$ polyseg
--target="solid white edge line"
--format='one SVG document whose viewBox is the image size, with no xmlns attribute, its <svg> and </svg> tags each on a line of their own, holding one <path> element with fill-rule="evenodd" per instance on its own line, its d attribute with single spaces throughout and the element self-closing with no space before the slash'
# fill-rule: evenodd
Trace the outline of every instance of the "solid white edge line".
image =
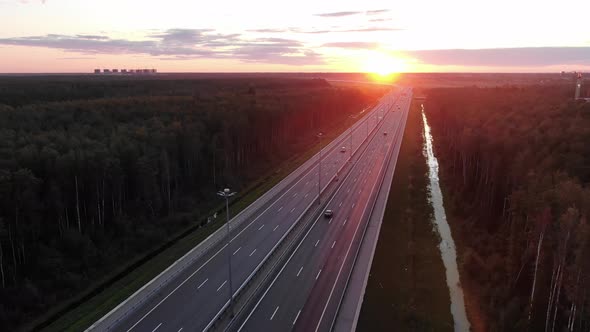
<svg viewBox="0 0 590 332">
<path fill-rule="evenodd" d="M 318 332 L 319 329 L 332 295 L 342 271 L 348 256 L 356 235 L 360 226 L 361 222 L 359 222 L 352 237 L 350 242 L 346 253 L 342 261 L 340 268 L 333 285 L 328 298 L 325 305 L 315 330 L 315 332 Z M 361 215 L 362 216 L 364 215 L 369 204 L 369 199 L 366 204 Z M 371 192 L 373 192 L 378 181 L 375 182 L 372 187 Z M 381 169 L 384 169 L 385 165 L 384 162 Z"/>
<path fill-rule="evenodd" d="M 158 330 L 163 323 L 161 323 L 157 326 L 155 326 L 157 327 L 153 329 L 152 332 L 154 332 Z"/>
<path fill-rule="evenodd" d="M 266 295 L 270 289 L 274 284 L 285 268 L 288 264 L 299 248 L 305 241 L 305 240 L 311 231 L 315 226 L 323 214 L 320 213 L 312 225 L 308 230 L 293 252 L 291 254 L 288 259 L 282 267 L 278 274 L 275 277 L 271 283 L 267 288 L 252 310 L 250 312 L 240 327 L 239 326 L 238 332 L 240 332 L 243 328 Z M 358 164 L 355 164 L 351 170 L 347 174 L 343 180 L 340 184 L 340 187 L 337 188 L 336 192 L 341 188 L 343 184 L 348 178 L 352 174 L 352 170 L 357 167 Z M 337 195 L 333 195 L 326 205 L 327 206 L 333 201 L 336 196 Z M 361 147 L 359 146 L 357 150 Z"/>
</svg>

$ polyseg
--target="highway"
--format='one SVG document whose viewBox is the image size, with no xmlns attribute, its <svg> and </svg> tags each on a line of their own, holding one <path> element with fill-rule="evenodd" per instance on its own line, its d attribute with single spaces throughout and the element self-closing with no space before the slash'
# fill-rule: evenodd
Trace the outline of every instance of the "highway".
<svg viewBox="0 0 590 332">
<path fill-rule="evenodd" d="M 256 209 L 248 220 L 231 230 L 231 242 L 228 248 L 226 241 L 221 241 L 215 245 L 202 256 L 167 283 L 138 307 L 122 315 L 122 319 L 109 329 L 120 331 L 200 331 L 208 329 L 229 303 L 230 284 L 228 276 L 228 255 L 232 261 L 232 281 L 234 294 L 253 274 L 262 261 L 271 253 L 310 206 L 317 203 L 318 191 L 318 165 L 317 161 L 305 170 L 297 169 L 301 174 L 288 186 L 281 190 L 270 190 L 274 195 L 269 202 L 261 207 L 252 205 L 246 209 Z M 321 161 L 321 182 L 322 192 L 327 187 L 328 183 L 349 160 L 351 153 L 361 145 L 373 128 L 381 123 L 377 121 L 379 114 L 384 114 L 383 109 L 391 107 L 393 92 L 380 99 L 380 103 L 370 111 L 361 113 L 362 118 L 352 126 L 352 130 L 348 130 L 323 149 Z M 103 330 L 98 323 L 93 330 Z M 341 152 L 341 147 L 345 147 L 346 152 Z M 318 154 L 312 158 L 318 159 Z M 335 221 L 341 217 L 335 216 Z"/>
<path fill-rule="evenodd" d="M 334 211 L 331 219 L 321 215 L 316 218 L 314 223 L 247 317 L 240 327 L 238 331 L 331 331 L 346 286 L 365 227 L 371 215 L 377 192 L 383 180 L 382 176 L 394 148 L 400 145 L 403 134 L 402 124 L 409 110 L 410 98 L 406 96 L 399 99 L 392 107 L 393 112 L 388 112 L 364 149 L 355 155 L 353 159 L 354 165 L 335 194 L 331 198 L 326 208 Z M 405 91 L 410 95 L 410 90 Z"/>
</svg>

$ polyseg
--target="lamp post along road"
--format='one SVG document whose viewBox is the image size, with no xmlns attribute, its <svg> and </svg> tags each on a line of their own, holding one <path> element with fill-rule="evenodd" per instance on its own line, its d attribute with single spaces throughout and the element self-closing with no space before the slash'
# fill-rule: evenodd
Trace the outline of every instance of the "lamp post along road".
<svg viewBox="0 0 590 332">
<path fill-rule="evenodd" d="M 352 149 L 353 151 L 352 142 L 352 127 L 354 122 L 353 121 L 353 116 L 349 116 L 349 117 L 351 121 L 350 128 L 350 132 L 349 134 L 350 138 L 349 155 L 349 161 L 353 160 L 352 159 Z"/>
<path fill-rule="evenodd" d="M 317 136 L 319 139 L 320 144 L 319 159 L 318 181 L 318 204 L 321 204 L 321 170 L 322 150 L 323 148 L 321 144 L 321 139 L 323 135 L 323 133 L 321 132 L 317 134 Z"/>
<path fill-rule="evenodd" d="M 230 197 L 236 194 L 236 192 L 231 192 L 229 188 L 225 188 L 223 191 L 219 191 L 217 194 L 225 198 L 226 204 L 226 218 L 227 242 L 228 264 L 229 286 L 229 297 L 230 301 L 229 306 L 230 314 L 233 318 L 234 313 L 233 310 L 233 289 L 231 267 L 231 255 L 232 255 L 230 246 L 231 240 L 229 223 L 230 219 L 229 212 L 229 206 L 228 201 Z"/>
</svg>

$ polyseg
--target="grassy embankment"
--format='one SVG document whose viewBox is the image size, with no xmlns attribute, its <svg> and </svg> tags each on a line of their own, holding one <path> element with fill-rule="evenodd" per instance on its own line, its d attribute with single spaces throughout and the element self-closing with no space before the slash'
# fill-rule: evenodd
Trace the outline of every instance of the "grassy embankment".
<svg viewBox="0 0 590 332">
<path fill-rule="evenodd" d="M 433 212 L 428 200 L 428 180 L 426 160 L 422 152 L 423 146 L 423 127 L 420 110 L 420 102 L 414 101 L 411 107 L 385 213 L 357 328 L 361 331 L 453 331 L 453 322 L 450 310 L 450 298 L 446 282 L 445 271 L 438 247 L 440 239 L 433 226 Z"/>
<path fill-rule="evenodd" d="M 95 322 L 144 285 L 223 225 L 225 220 L 225 213 L 221 213 L 215 221 L 203 227 L 195 228 L 194 224 L 172 236 L 163 249 L 156 249 L 157 254 L 148 260 L 135 267 L 137 263 L 146 259 L 146 254 L 137 257 L 124 266 L 99 280 L 86 292 L 55 309 L 28 325 L 25 330 L 32 329 L 57 313 L 63 312 L 66 307 L 79 302 L 72 310 L 66 311 L 57 319 L 42 330 L 47 332 L 68 331 L 80 331 L 85 329 Z M 235 215 L 245 208 L 320 150 L 320 143 L 311 145 L 305 153 L 294 156 L 280 165 L 277 169 L 267 173 L 249 185 L 248 189 L 238 194 L 230 206 L 230 215 Z M 321 146 L 328 144 L 351 124 L 346 119 L 325 131 Z M 223 211 L 224 204 L 221 204 L 204 215 L 198 215 L 195 225 L 215 211 Z M 123 277 L 117 278 L 123 273 Z M 109 286 L 104 287 L 105 282 Z M 100 288 L 104 289 L 97 293 Z"/>
</svg>

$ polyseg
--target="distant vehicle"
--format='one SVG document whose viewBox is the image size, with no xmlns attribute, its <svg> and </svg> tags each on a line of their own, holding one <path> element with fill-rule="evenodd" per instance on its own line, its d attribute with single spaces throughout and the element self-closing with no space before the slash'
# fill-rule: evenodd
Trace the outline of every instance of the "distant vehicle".
<svg viewBox="0 0 590 332">
<path fill-rule="evenodd" d="M 383 132 L 383 135 L 386 136 L 388 134 L 385 130 L 385 132 Z"/>
<path fill-rule="evenodd" d="M 333 211 L 331 210 L 325 210 L 324 215 L 327 218 L 331 218 L 333 215 Z"/>
<path fill-rule="evenodd" d="M 347 147 L 343 146 L 340 151 L 341 152 L 346 152 L 346 148 Z"/>
</svg>

